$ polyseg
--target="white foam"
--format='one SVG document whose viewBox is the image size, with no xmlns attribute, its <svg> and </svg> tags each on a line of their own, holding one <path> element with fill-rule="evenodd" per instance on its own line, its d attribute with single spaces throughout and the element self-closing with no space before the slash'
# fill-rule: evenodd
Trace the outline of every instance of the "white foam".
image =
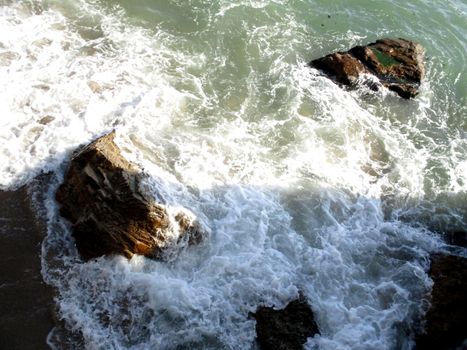
<svg viewBox="0 0 467 350">
<path fill-rule="evenodd" d="M 154 112 L 159 115 L 158 126 L 162 128 L 173 111 L 182 107 L 184 95 L 169 86 L 158 70 L 164 59 L 157 51 L 157 41 L 150 40 L 143 30 L 133 30 L 129 38 L 126 29 L 105 21 L 106 17 L 93 28 L 95 39 L 86 39 L 85 27 L 88 13 L 78 17 L 84 24 L 65 17 L 57 11 L 48 10 L 39 15 L 21 17 L 22 3 L 1 8 L 0 23 L 5 40 L 1 39 L 5 51 L 17 54 L 18 58 L 0 68 L 0 76 L 3 83 L 0 92 L 3 97 L 0 109 L 2 116 L 1 140 L 3 157 L 0 170 L 0 184 L 2 188 L 17 187 L 42 171 L 56 168 L 77 144 L 86 142 L 106 130 L 133 123 L 135 113 L 141 122 Z"/>
</svg>

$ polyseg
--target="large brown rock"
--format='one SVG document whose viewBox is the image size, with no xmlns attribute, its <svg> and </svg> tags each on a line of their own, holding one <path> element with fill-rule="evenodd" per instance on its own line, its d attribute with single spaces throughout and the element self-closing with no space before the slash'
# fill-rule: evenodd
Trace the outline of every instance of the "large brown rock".
<svg viewBox="0 0 467 350">
<path fill-rule="evenodd" d="M 404 98 L 414 97 L 418 93 L 418 89 L 425 72 L 424 65 L 424 49 L 420 44 L 403 39 L 382 39 L 365 46 L 357 46 L 346 52 L 336 52 L 310 62 L 310 65 L 322 71 L 327 75 L 333 78 L 336 82 L 353 87 L 361 74 L 371 74 L 379 79 L 379 84 L 371 84 L 372 88 L 378 89 L 378 85 L 382 85 L 395 92 Z"/>
<path fill-rule="evenodd" d="M 84 259 L 88 259 L 110 254 L 120 254 L 130 258 L 134 253 L 153 258 L 163 258 L 168 251 L 182 241 L 192 244 L 200 241 L 204 233 L 200 225 L 192 218 L 183 212 L 171 216 L 164 205 L 156 202 L 139 189 L 139 183 L 143 176 L 137 167 L 130 163 L 121 155 L 120 150 L 114 141 L 115 131 L 99 138 L 73 155 L 63 183 L 56 192 L 56 199 L 62 205 L 59 213 L 71 222 L 73 233 L 78 251 Z"/>
<path fill-rule="evenodd" d="M 467 349 L 467 259 L 457 256 L 442 254 L 434 254 L 431 259 L 431 266 L 429 274 L 434 283 L 431 298 L 431 306 L 425 317 L 426 322 L 424 333 L 418 336 L 416 340 L 417 345 L 416 350 L 447 349 Z"/>
<path fill-rule="evenodd" d="M 314 320 L 314 316 L 312 311 L 305 299 L 302 297 L 291 302 L 283 309 L 277 310 L 271 307 L 259 307 L 253 316 L 256 320 L 256 325 L 257 339 L 262 350 L 301 350 L 306 342 L 308 337 L 311 337 L 320 332 Z"/>
</svg>

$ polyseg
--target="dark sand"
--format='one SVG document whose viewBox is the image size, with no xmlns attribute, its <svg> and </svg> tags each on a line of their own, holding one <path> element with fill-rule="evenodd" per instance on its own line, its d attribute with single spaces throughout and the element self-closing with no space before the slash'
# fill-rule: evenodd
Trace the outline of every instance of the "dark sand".
<svg viewBox="0 0 467 350">
<path fill-rule="evenodd" d="M 30 203 L 30 197 L 25 187 L 16 191 L 0 192 L 0 349 L 11 350 L 19 349 L 23 350 L 32 349 L 36 350 L 49 349 L 46 340 L 48 334 L 54 325 L 53 320 L 53 289 L 42 281 L 40 256 L 41 243 L 46 233 L 45 225 L 40 223 L 36 219 Z"/>
</svg>

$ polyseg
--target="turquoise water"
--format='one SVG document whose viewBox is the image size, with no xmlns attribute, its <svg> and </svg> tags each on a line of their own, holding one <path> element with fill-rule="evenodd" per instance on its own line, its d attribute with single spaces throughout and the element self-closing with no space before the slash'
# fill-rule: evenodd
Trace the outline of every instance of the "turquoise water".
<svg viewBox="0 0 467 350">
<path fill-rule="evenodd" d="M 467 176 L 466 69 L 467 5 L 462 1 L 238 1 L 0 1 L 0 116 L 0 189 L 17 188 L 45 170 L 54 173 L 47 200 L 48 236 L 43 245 L 43 272 L 47 281 L 59 289 L 58 304 L 59 315 L 76 338 L 75 348 L 104 349 L 255 349 L 254 321 L 247 317 L 259 305 L 283 306 L 301 292 L 309 299 L 322 335 L 308 340 L 307 349 L 410 349 L 432 285 L 427 273 L 429 253 L 449 248 L 439 238 L 443 231 L 467 229 Z M 67 226 L 60 218 L 52 196 L 66 168 L 66 160 L 75 148 L 114 128 L 126 157 L 142 167 L 149 176 L 144 190 L 164 198 L 170 207 L 187 207 L 211 233 L 200 247 L 185 249 L 176 260 L 164 264 L 137 257 L 130 260 L 106 257 L 86 264 L 79 260 Z M 356 91 L 345 91 L 306 65 L 310 61 L 331 52 L 374 41 L 382 37 L 402 37 L 420 42 L 426 49 L 426 76 L 415 100 L 403 100 L 388 91 L 372 92 L 363 86 Z M 49 335 L 49 343 L 59 349 L 72 346 L 57 329 Z"/>
</svg>

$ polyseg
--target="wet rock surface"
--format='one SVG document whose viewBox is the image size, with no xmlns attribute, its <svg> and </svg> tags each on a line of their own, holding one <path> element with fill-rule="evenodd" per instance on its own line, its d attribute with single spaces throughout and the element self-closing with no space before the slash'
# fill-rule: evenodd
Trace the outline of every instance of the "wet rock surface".
<svg viewBox="0 0 467 350">
<path fill-rule="evenodd" d="M 396 93 L 403 98 L 410 98 L 417 95 L 419 86 L 424 75 L 424 49 L 420 44 L 404 39 L 382 39 L 365 46 L 357 46 L 346 52 L 336 52 L 310 62 L 310 66 L 314 67 L 320 70 L 340 84 L 346 85 L 351 87 L 356 86 L 357 79 L 363 74 L 370 74 L 375 76 L 380 82 L 376 84 L 372 83 L 370 87 L 376 90 L 381 85 Z"/>
<path fill-rule="evenodd" d="M 452 245 L 455 245 L 467 248 L 467 232 L 458 230 L 456 231 L 446 231 L 444 235 L 446 242 Z"/>
<path fill-rule="evenodd" d="M 305 299 L 300 298 L 291 302 L 283 309 L 277 310 L 271 307 L 259 307 L 253 316 L 256 320 L 256 327 L 257 339 L 261 349 L 266 350 L 289 350 L 302 349 L 308 338 L 320 333 L 314 320 L 314 316 L 312 311 Z"/>
<path fill-rule="evenodd" d="M 467 349 L 467 258 L 443 254 L 434 254 L 431 259 L 431 267 L 429 273 L 434 283 L 431 298 L 431 306 L 425 317 L 426 323 L 424 333 L 418 336 L 416 340 L 417 345 L 416 350 L 433 349 Z"/>
<path fill-rule="evenodd" d="M 71 222 L 73 233 L 78 251 L 85 260 L 111 254 L 120 254 L 128 257 L 137 254 L 153 258 L 163 259 L 172 248 L 182 241 L 191 244 L 199 242 L 205 233 L 199 223 L 183 211 L 170 215 L 165 205 L 155 202 L 140 191 L 139 184 L 143 177 L 139 169 L 124 158 L 114 140 L 116 132 L 112 132 L 99 138 L 77 152 L 73 155 L 63 183 L 56 192 L 56 200 L 62 204 L 60 214 Z"/>
<path fill-rule="evenodd" d="M 41 272 L 41 244 L 47 233 L 46 224 L 31 203 L 31 190 L 26 185 L 16 190 L 6 191 L 0 191 L 0 332 L 0 349 L 30 349 L 45 350 L 50 349 L 46 342 L 47 336 L 54 326 L 53 307 L 54 289 L 44 282 Z"/>
</svg>

